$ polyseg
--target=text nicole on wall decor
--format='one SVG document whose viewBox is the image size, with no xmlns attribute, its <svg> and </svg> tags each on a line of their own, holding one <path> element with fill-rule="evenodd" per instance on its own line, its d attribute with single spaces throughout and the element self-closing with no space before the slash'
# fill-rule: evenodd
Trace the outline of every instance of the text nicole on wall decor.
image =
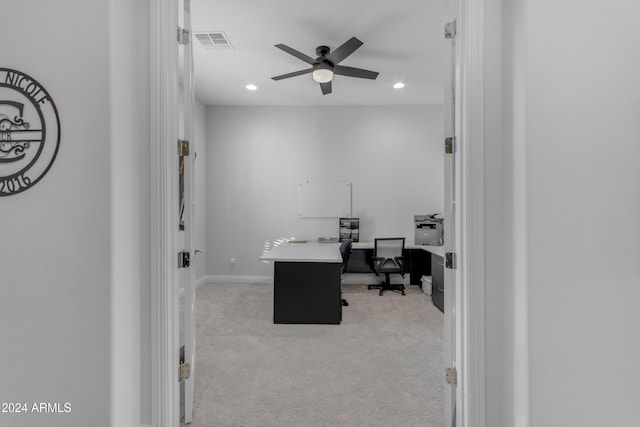
<svg viewBox="0 0 640 427">
<path fill-rule="evenodd" d="M 0 196 L 7 196 L 19 193 L 31 187 L 41 180 L 50 169 L 56 157 L 60 143 L 60 122 L 58 112 L 54 102 L 44 87 L 29 75 L 12 69 L 0 68 Z"/>
</svg>

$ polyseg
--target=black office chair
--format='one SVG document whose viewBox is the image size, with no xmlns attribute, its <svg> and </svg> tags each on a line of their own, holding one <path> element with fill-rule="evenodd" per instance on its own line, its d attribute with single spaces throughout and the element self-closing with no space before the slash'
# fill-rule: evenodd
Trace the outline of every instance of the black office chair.
<svg viewBox="0 0 640 427">
<path fill-rule="evenodd" d="M 375 243 L 374 252 L 372 260 L 372 265 L 374 272 L 377 276 L 381 273 L 385 275 L 385 283 L 368 285 L 368 289 L 380 289 L 379 294 L 381 297 L 387 290 L 398 291 L 405 296 L 405 288 L 403 284 L 390 284 L 390 274 L 400 274 L 404 279 L 404 259 L 403 255 L 405 238 L 376 238 Z"/>
<path fill-rule="evenodd" d="M 342 260 L 342 265 L 341 272 L 343 275 L 346 271 L 348 262 L 352 247 L 352 240 L 347 239 L 342 242 L 340 249 Z M 346 299 L 341 299 L 342 305 L 347 306 L 349 305 Z"/>
</svg>

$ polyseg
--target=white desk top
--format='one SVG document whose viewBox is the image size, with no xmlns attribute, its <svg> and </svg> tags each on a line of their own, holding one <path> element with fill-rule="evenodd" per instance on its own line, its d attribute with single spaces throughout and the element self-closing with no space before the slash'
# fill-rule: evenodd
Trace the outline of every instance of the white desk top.
<svg viewBox="0 0 640 427">
<path fill-rule="evenodd" d="M 292 243 L 286 242 L 281 244 L 259 258 L 260 260 L 271 261 L 302 262 L 315 262 L 338 263 L 342 263 L 342 259 L 339 248 L 339 243 L 320 243 L 316 242 L 298 243 Z"/>
<path fill-rule="evenodd" d="M 259 258 L 260 260 L 269 261 L 308 262 L 318 262 L 341 263 L 342 259 L 339 249 L 340 243 L 322 243 L 310 241 L 306 243 L 292 243 L 286 242 L 281 244 Z M 413 241 L 405 240 L 405 249 L 420 249 L 434 254 L 440 256 L 444 256 L 444 246 L 417 245 Z M 373 241 L 353 242 L 352 249 L 373 249 L 374 245 Z"/>
<path fill-rule="evenodd" d="M 405 240 L 405 249 L 420 249 L 434 254 L 440 256 L 444 256 L 444 245 L 437 246 L 425 245 L 421 245 L 415 244 L 413 240 Z M 354 242 L 352 246 L 353 249 L 374 249 L 374 241 L 361 241 L 359 242 Z"/>
</svg>

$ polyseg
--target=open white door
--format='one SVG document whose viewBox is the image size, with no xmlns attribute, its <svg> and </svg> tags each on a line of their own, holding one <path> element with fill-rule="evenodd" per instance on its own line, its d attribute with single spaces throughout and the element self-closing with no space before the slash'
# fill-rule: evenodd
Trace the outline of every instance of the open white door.
<svg viewBox="0 0 640 427">
<path fill-rule="evenodd" d="M 481 427 L 485 426 L 484 374 L 484 136 L 483 62 L 483 4 L 465 0 L 450 0 L 445 31 L 447 63 L 445 98 L 445 135 L 449 139 L 445 163 L 445 251 L 444 348 L 445 366 L 448 370 L 445 398 L 445 426 Z"/>
<path fill-rule="evenodd" d="M 194 188 L 195 164 L 196 154 L 194 148 L 193 133 L 194 101 L 192 45 L 191 29 L 190 0 L 181 0 L 182 5 L 180 17 L 179 43 L 180 61 L 182 62 L 181 73 L 182 88 L 181 123 L 179 127 L 181 137 L 178 144 L 179 196 L 180 224 L 176 227 L 181 237 L 176 240 L 182 243 L 179 259 L 180 268 L 179 273 L 181 303 L 180 328 L 181 363 L 180 376 L 184 384 L 180 387 L 181 393 L 180 399 L 184 404 L 184 423 L 191 423 L 193 416 L 193 407 L 196 339 L 195 330 L 195 266 L 197 251 L 194 246 L 195 238 L 194 227 L 196 223 L 194 216 L 195 212 Z"/>
<path fill-rule="evenodd" d="M 456 309 L 457 293 L 456 255 L 460 247 L 456 230 L 460 220 L 460 213 L 458 207 L 459 181 L 457 177 L 456 140 L 457 130 L 456 121 L 457 65 L 457 51 L 455 39 L 456 23 L 456 2 L 452 0 L 449 12 L 449 20 L 445 27 L 446 46 L 445 51 L 445 79 L 444 114 L 445 127 L 444 208 L 444 238 L 445 258 L 444 281 L 445 285 L 444 300 L 444 358 L 445 372 L 444 421 L 446 427 L 456 426 L 456 413 L 458 409 L 457 400 L 457 372 L 458 368 L 456 363 L 457 339 Z"/>
</svg>

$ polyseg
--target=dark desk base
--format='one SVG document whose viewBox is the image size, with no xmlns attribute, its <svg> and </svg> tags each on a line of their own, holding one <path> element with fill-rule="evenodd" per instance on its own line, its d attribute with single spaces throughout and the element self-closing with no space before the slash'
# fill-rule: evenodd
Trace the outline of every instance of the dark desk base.
<svg viewBox="0 0 640 427">
<path fill-rule="evenodd" d="M 432 300 L 435 306 L 438 307 L 441 312 L 444 312 L 444 294 L 445 290 L 444 285 L 444 258 L 438 255 L 432 254 L 431 258 L 432 282 Z"/>
<path fill-rule="evenodd" d="M 341 263 L 292 262 L 276 261 L 274 267 L 274 323 L 279 324 L 340 324 L 342 311 L 341 294 Z"/>
<path fill-rule="evenodd" d="M 405 249 L 404 253 L 405 261 L 405 272 L 409 274 L 409 284 L 421 286 L 421 277 L 424 275 L 431 275 L 431 270 L 430 253 L 421 249 Z M 373 253 L 373 249 L 353 249 L 347 267 L 347 273 L 373 273 L 371 257 Z"/>
<path fill-rule="evenodd" d="M 410 276 L 408 281 L 412 285 L 416 285 L 422 287 L 421 278 L 424 275 L 432 275 L 432 300 L 434 304 L 441 311 L 443 311 L 444 297 L 444 282 L 443 257 L 428 252 L 421 249 L 405 249 L 404 254 L 406 265 L 405 267 Z M 373 249 L 353 249 L 349 261 L 347 268 L 347 273 L 373 273 L 371 257 L 372 259 Z"/>
</svg>

